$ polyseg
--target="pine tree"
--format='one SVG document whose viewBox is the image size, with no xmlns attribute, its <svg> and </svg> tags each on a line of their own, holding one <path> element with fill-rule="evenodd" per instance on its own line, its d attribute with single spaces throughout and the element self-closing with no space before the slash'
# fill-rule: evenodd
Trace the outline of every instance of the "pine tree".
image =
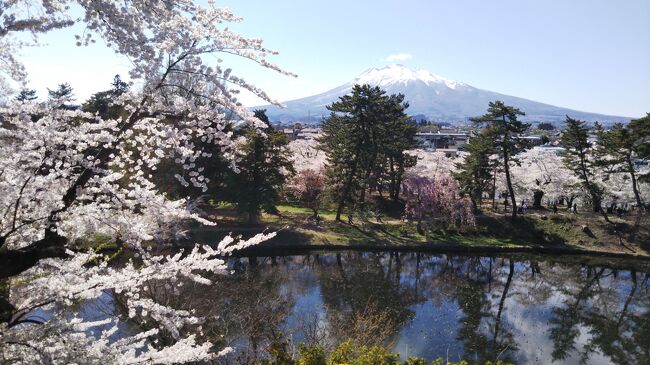
<svg viewBox="0 0 650 365">
<path fill-rule="evenodd" d="M 49 101 L 57 103 L 61 106 L 58 108 L 63 109 L 72 110 L 77 108 L 71 104 L 74 100 L 73 88 L 67 83 L 63 83 L 58 85 L 56 89 L 53 90 L 48 88 Z"/>
<path fill-rule="evenodd" d="M 124 108 L 115 106 L 112 105 L 113 100 L 129 90 L 129 85 L 121 80 L 119 75 L 116 74 L 111 85 L 111 89 L 93 94 L 90 99 L 85 102 L 82 107 L 83 111 L 94 113 L 98 113 L 102 118 L 113 119 L 120 117 L 124 112 Z M 50 97 L 58 97 L 58 95 L 63 94 L 67 95 L 72 93 L 71 87 L 66 89 L 65 84 L 59 87 L 59 91 L 50 92 Z"/>
<path fill-rule="evenodd" d="M 571 118 L 567 116 L 565 129 L 562 134 L 561 141 L 566 150 L 563 156 L 565 166 L 575 174 L 579 179 L 584 189 L 590 197 L 593 208 L 595 212 L 601 212 L 607 221 L 606 213 L 602 210 L 601 206 L 604 189 L 594 180 L 594 176 L 596 168 L 596 161 L 593 155 L 592 144 L 588 141 L 589 129 L 586 125 L 586 122 Z"/>
<path fill-rule="evenodd" d="M 51 100 L 52 99 L 58 99 L 66 97 L 72 97 L 73 93 L 73 88 L 67 83 L 63 83 L 58 85 L 56 89 L 53 90 L 48 88 L 48 94 Z"/>
<path fill-rule="evenodd" d="M 112 88 L 111 90 L 114 96 L 119 96 L 126 92 L 130 89 L 130 85 L 122 80 L 119 74 L 116 74 L 111 84 Z"/>
<path fill-rule="evenodd" d="M 639 159 L 650 161 L 650 113 L 646 113 L 646 116 L 631 121 L 628 125 L 632 135 L 636 136 L 638 143 L 635 143 L 634 150 Z M 650 172 L 646 172 L 645 174 L 639 175 L 639 180 L 650 183 Z"/>
<path fill-rule="evenodd" d="M 478 211 L 481 205 L 483 192 L 489 189 L 493 179 L 496 161 L 489 159 L 495 152 L 494 142 L 491 137 L 484 131 L 480 131 L 472 136 L 469 141 L 464 147 L 465 151 L 469 153 L 461 163 L 455 164 L 459 171 L 453 175 L 459 183 L 460 187 L 462 193 L 466 194 L 470 197 L 474 211 Z"/>
<path fill-rule="evenodd" d="M 520 136 L 530 128 L 530 125 L 522 122 L 518 120 L 518 116 L 522 116 L 526 114 L 516 108 L 506 105 L 500 101 L 490 102 L 486 114 L 481 117 L 470 119 L 477 125 L 486 127 L 484 132 L 488 138 L 494 141 L 494 146 L 497 152 L 501 157 L 501 164 L 505 174 L 508 191 L 512 204 L 512 217 L 514 220 L 517 216 L 516 196 L 515 196 L 510 174 L 510 163 L 517 163 L 516 155 L 526 149 L 526 145 Z"/>
<path fill-rule="evenodd" d="M 319 148 L 326 152 L 328 163 L 326 174 L 333 190 L 337 206 L 336 220 L 340 221 L 341 214 L 346 206 L 364 205 L 367 194 L 376 189 L 381 189 L 384 180 L 389 181 L 390 195 L 396 200 L 405 168 L 415 163 L 405 153 L 406 149 L 412 148 L 415 131 L 413 126 L 406 123 L 408 119 L 404 111 L 409 105 L 403 102 L 404 96 L 400 94 L 388 96 L 381 88 L 367 85 L 355 85 L 351 93 L 342 97 L 327 107 L 332 113 L 323 123 L 322 135 L 319 139 Z"/>
<path fill-rule="evenodd" d="M 27 101 L 32 101 L 37 99 L 36 91 L 32 89 L 23 88 L 16 97 L 15 100 L 19 102 L 23 103 Z"/>
<path fill-rule="evenodd" d="M 241 148 L 240 158 L 237 164 L 238 172 L 231 176 L 228 189 L 236 202 L 240 212 L 246 215 L 249 224 L 257 223 L 262 210 L 273 213 L 277 212 L 276 206 L 281 190 L 289 177 L 295 173 L 287 146 L 289 142 L 283 132 L 274 130 L 264 110 L 255 110 L 255 116 L 267 126 L 260 130 L 253 128 L 246 128 L 243 132 L 246 141 Z"/>
<path fill-rule="evenodd" d="M 643 205 L 639 190 L 637 173 L 635 165 L 635 161 L 638 157 L 637 153 L 638 145 L 644 144 L 645 135 L 641 134 L 634 134 L 631 128 L 625 126 L 620 123 L 616 123 L 610 130 L 605 131 L 601 125 L 597 125 L 597 134 L 599 147 L 597 151 L 598 166 L 604 168 L 606 174 L 619 173 L 623 173 L 629 175 L 636 202 L 640 209 Z"/>
<path fill-rule="evenodd" d="M 384 113 L 385 117 L 382 122 L 378 127 L 381 128 L 380 134 L 383 141 L 379 143 L 377 165 L 372 182 L 371 189 L 377 190 L 381 193 L 385 186 L 388 190 L 389 196 L 393 201 L 398 202 L 405 172 L 407 168 L 415 166 L 417 162 L 417 157 L 410 155 L 404 152 L 415 147 L 415 135 L 417 131 L 417 127 L 415 121 L 408 119 L 404 113 L 404 109 L 409 105 L 403 102 L 404 96 L 400 94 L 396 95 L 390 95 L 386 107 L 392 109 Z"/>
</svg>

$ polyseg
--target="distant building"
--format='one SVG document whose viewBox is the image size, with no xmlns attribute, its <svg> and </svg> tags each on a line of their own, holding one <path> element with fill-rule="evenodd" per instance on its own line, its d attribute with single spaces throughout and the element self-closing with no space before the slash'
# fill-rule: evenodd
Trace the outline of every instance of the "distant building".
<svg viewBox="0 0 650 365">
<path fill-rule="evenodd" d="M 540 146 L 544 144 L 544 141 L 542 137 L 538 136 L 524 136 L 526 137 L 521 137 L 519 138 L 525 141 L 531 146 Z"/>
<path fill-rule="evenodd" d="M 314 139 L 320 134 L 321 130 L 320 128 L 305 128 L 301 126 L 297 129 L 294 125 L 294 128 L 284 128 L 283 131 L 290 141 L 299 139 L 303 139 L 307 140 Z"/>
<path fill-rule="evenodd" d="M 462 150 L 464 145 L 469 141 L 469 133 L 460 132 L 455 129 L 442 129 L 436 133 L 428 132 L 424 132 L 416 133 L 415 140 L 420 148 L 432 150 Z"/>
<path fill-rule="evenodd" d="M 560 155 L 567 150 L 563 147 L 558 146 L 550 144 L 544 144 L 546 145 L 536 146 L 532 148 L 535 149 L 542 151 L 552 152 L 556 154 L 556 155 Z"/>
</svg>

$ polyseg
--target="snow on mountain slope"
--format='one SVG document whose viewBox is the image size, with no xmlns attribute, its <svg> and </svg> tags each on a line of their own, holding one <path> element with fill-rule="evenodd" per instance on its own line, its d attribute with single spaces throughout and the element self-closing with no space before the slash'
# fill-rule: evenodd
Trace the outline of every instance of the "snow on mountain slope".
<svg viewBox="0 0 650 365">
<path fill-rule="evenodd" d="M 440 84 L 452 89 L 455 89 L 460 86 L 467 86 L 464 84 L 456 81 L 450 80 L 434 74 L 426 70 L 421 70 L 415 71 L 400 65 L 395 64 L 379 69 L 371 69 L 367 70 L 349 84 L 369 84 L 382 87 L 391 86 L 398 84 L 408 85 L 409 82 L 423 82 L 429 86 L 433 86 Z"/>
<path fill-rule="evenodd" d="M 316 122 L 330 114 L 325 107 L 349 92 L 355 84 L 368 84 L 380 87 L 390 94 L 401 93 L 405 95 L 405 99 L 410 105 L 406 112 L 411 115 L 425 115 L 429 120 L 456 122 L 485 113 L 490 101 L 499 100 L 519 108 L 527 114 L 525 120 L 562 122 L 566 115 L 592 122 L 597 121 L 608 123 L 619 121 L 627 121 L 631 118 L 602 115 L 572 110 L 477 88 L 462 82 L 447 79 L 425 70 L 413 70 L 401 65 L 391 65 L 381 68 L 374 68 L 366 70 L 353 80 L 340 86 L 320 94 L 285 102 L 287 109 L 281 109 L 274 106 L 261 106 L 267 109 L 267 114 L 273 121 L 292 122 L 290 121 Z"/>
</svg>

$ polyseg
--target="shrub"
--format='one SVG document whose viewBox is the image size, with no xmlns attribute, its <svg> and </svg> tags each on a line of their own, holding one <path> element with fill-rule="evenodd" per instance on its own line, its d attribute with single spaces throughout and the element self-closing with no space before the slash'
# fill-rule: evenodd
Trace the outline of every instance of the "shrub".
<svg viewBox="0 0 650 365">
<path fill-rule="evenodd" d="M 268 360 L 257 361 L 253 364 L 260 365 L 427 365 L 426 360 L 416 357 L 410 357 L 402 363 L 399 359 L 399 353 L 392 353 L 386 347 L 380 346 L 371 346 L 359 345 L 353 341 L 349 340 L 340 344 L 330 355 L 328 360 L 323 346 L 317 345 L 306 345 L 302 343 L 298 345 L 298 352 L 299 356 L 298 360 L 294 360 L 290 354 L 288 341 L 276 340 L 271 342 L 267 349 L 270 356 Z M 469 365 L 469 362 L 462 360 L 458 362 L 450 362 L 439 358 L 431 362 L 431 365 Z M 514 365 L 500 360 L 494 362 L 488 361 L 478 365 Z"/>
<path fill-rule="evenodd" d="M 299 350 L 300 358 L 297 365 L 326 365 L 326 356 L 325 351 L 323 347 L 319 345 L 315 345 L 307 346 L 303 344 L 299 344 Z"/>
<path fill-rule="evenodd" d="M 350 365 L 399 365 L 399 353 L 392 353 L 383 347 L 373 346 L 372 347 L 364 346 L 359 347 L 351 341 L 346 341 L 333 351 L 328 362 L 328 365 L 339 365 L 343 364 Z"/>
</svg>

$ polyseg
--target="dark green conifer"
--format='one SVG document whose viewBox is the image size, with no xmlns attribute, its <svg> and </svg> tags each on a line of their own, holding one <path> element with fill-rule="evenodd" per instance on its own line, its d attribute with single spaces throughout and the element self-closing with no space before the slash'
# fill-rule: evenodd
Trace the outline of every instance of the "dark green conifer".
<svg viewBox="0 0 650 365">
<path fill-rule="evenodd" d="M 367 195 L 374 190 L 382 191 L 386 184 L 391 197 L 397 200 L 404 170 L 415 163 L 415 159 L 405 154 L 405 150 L 412 148 L 414 144 L 415 127 L 404 112 L 408 105 L 401 94 L 388 96 L 381 88 L 367 85 L 355 85 L 351 93 L 342 97 L 327 107 L 332 113 L 323 123 L 322 135 L 319 139 L 320 147 L 327 155 L 328 165 L 326 172 L 337 203 L 336 220 L 340 220 L 342 212 L 346 206 L 353 208 L 357 205 L 364 206 Z"/>
<path fill-rule="evenodd" d="M 566 149 L 563 158 L 566 167 L 576 175 L 580 180 L 584 190 L 590 196 L 592 205 L 595 212 L 602 212 L 607 220 L 607 216 L 601 207 L 604 190 L 602 186 L 595 181 L 594 176 L 596 169 L 596 159 L 594 158 L 592 146 L 588 139 L 589 135 L 589 129 L 586 124 L 586 122 L 571 118 L 567 116 L 565 128 L 562 134 L 561 140 L 562 144 Z"/>
<path fill-rule="evenodd" d="M 295 172 L 288 148 L 288 139 L 282 131 L 277 131 L 272 127 L 264 110 L 255 110 L 255 116 L 267 126 L 259 130 L 250 126 L 243 131 L 246 141 L 240 151 L 240 158 L 237 164 L 238 172 L 231 175 L 228 189 L 236 202 L 240 212 L 246 215 L 249 224 L 257 223 L 262 210 L 272 213 L 277 213 L 276 206 L 281 190 L 289 176 Z"/>
<path fill-rule="evenodd" d="M 519 153 L 524 151 L 527 147 L 526 143 L 520 138 L 531 126 L 518 120 L 518 116 L 522 116 L 526 114 L 514 107 L 506 105 L 500 101 L 490 102 L 486 114 L 480 117 L 471 119 L 476 125 L 486 128 L 483 132 L 487 135 L 485 136 L 493 141 L 496 152 L 500 157 L 507 184 L 508 192 L 512 205 L 512 218 L 515 219 L 517 215 L 517 210 L 516 199 L 511 179 L 510 170 L 510 163 L 518 163 L 515 156 Z"/>
<path fill-rule="evenodd" d="M 496 152 L 492 138 L 484 131 L 480 131 L 471 137 L 469 141 L 464 147 L 465 151 L 469 153 L 461 163 L 456 164 L 458 172 L 453 175 L 459 183 L 462 192 L 466 194 L 470 197 L 475 211 L 479 211 L 482 200 L 483 193 L 489 190 L 492 184 L 497 161 L 489 158 Z"/>
</svg>

